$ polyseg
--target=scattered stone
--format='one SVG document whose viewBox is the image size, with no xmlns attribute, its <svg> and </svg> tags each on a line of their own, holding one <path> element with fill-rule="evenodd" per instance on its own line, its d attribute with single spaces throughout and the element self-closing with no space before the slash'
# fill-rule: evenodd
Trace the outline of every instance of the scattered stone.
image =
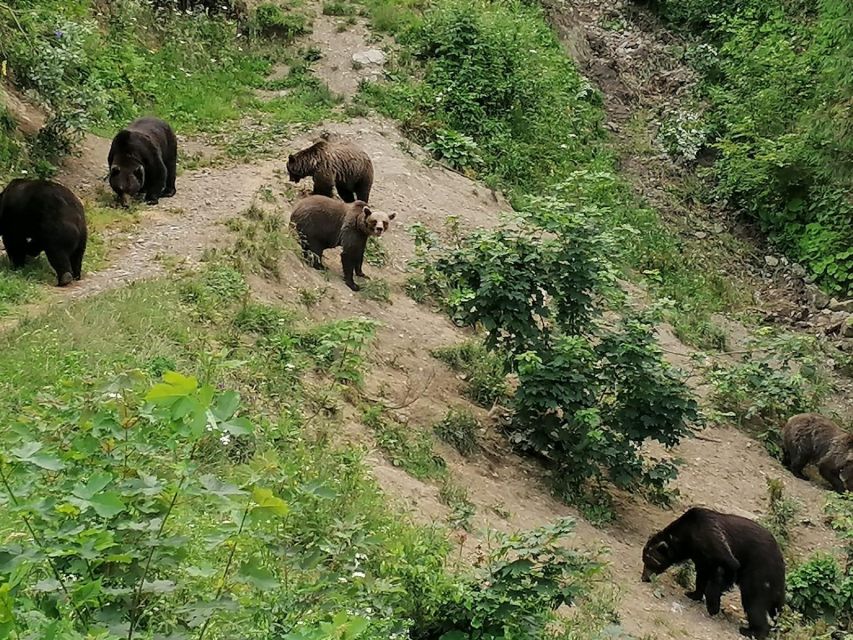
<svg viewBox="0 0 853 640">
<path fill-rule="evenodd" d="M 808 284 L 805 293 L 810 304 L 816 309 L 825 309 L 830 303 L 830 299 L 828 295 L 821 290 L 816 285 Z"/>
<path fill-rule="evenodd" d="M 848 338 L 853 338 L 853 315 L 847 317 L 842 332 L 843 337 Z"/>
<path fill-rule="evenodd" d="M 714 223 L 712 226 L 712 230 L 714 234 L 719 234 L 723 233 L 725 229 L 723 225 L 719 223 Z"/>
<path fill-rule="evenodd" d="M 806 275 L 807 271 L 803 266 L 797 263 L 792 263 L 790 267 L 792 273 L 795 277 L 802 278 Z"/>
<path fill-rule="evenodd" d="M 702 231 L 697 231 L 692 235 L 698 239 L 703 240 L 701 239 L 705 239 L 708 235 L 706 232 Z"/>
<path fill-rule="evenodd" d="M 381 66 L 385 64 L 387 58 L 384 52 L 378 49 L 370 49 L 365 51 L 356 53 L 352 55 L 352 62 L 358 64 L 365 65 L 376 65 Z"/>
<path fill-rule="evenodd" d="M 767 255 L 769 256 L 765 256 L 765 262 L 767 266 L 771 267 L 775 267 L 779 265 L 779 259 L 774 256 L 773 256 Z"/>
<path fill-rule="evenodd" d="M 838 312 L 853 313 L 853 299 L 846 300 L 840 301 L 833 297 L 828 304 L 830 310 Z"/>
</svg>

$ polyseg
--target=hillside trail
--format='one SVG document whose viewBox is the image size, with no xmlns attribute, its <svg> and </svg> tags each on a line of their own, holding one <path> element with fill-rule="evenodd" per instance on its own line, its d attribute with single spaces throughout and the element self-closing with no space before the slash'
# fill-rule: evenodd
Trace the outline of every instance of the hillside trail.
<svg viewBox="0 0 853 640">
<path fill-rule="evenodd" d="M 269 303 L 296 306 L 305 291 L 315 292 L 318 302 L 307 311 L 316 321 L 364 315 L 380 323 L 366 373 L 365 394 L 401 408 L 389 411 L 392 418 L 411 429 L 429 430 L 452 407 L 467 407 L 481 420 L 480 453 L 467 460 L 442 444 L 436 444 L 455 482 L 465 488 L 475 508 L 472 533 L 458 532 L 462 556 L 470 561 L 488 542 L 488 531 L 510 532 L 548 524 L 566 515 L 578 519 L 572 545 L 599 552 L 609 564 L 608 579 L 619 596 L 615 609 L 623 629 L 634 636 L 666 639 L 735 640 L 741 611 L 735 595 L 725 597 L 723 615 L 711 620 L 702 606 L 685 598 L 670 575 L 653 585 L 640 583 L 641 551 L 647 537 L 694 503 L 759 519 L 766 512 L 766 478 L 782 478 L 786 494 L 802 506 L 792 533 L 794 554 L 806 554 L 816 549 L 832 550 L 836 542 L 820 514 L 827 493 L 817 486 L 793 478 L 754 441 L 733 427 L 708 427 L 699 437 L 686 440 L 672 453 L 685 461 L 675 487 L 680 493 L 672 509 L 660 508 L 629 494 L 616 494 L 616 520 L 602 527 L 593 527 L 574 509 L 554 499 L 547 489 L 547 473 L 538 465 L 513 453 L 486 412 L 463 399 L 464 381 L 429 354 L 432 349 L 461 343 L 473 334 L 452 324 L 446 316 L 406 296 L 407 263 L 415 251 L 408 227 L 417 222 L 440 232 L 448 216 L 458 216 L 463 228 L 491 227 L 508 205 L 488 188 L 428 162 L 425 152 L 403 138 L 393 123 L 374 117 L 326 125 L 282 141 L 282 157 L 251 163 L 209 167 L 180 174 L 176 196 L 141 210 L 141 221 L 133 230 L 113 239 L 116 247 L 106 268 L 90 274 L 67 290 L 51 290 L 51 305 L 107 291 L 163 273 L 176 261 L 198 264 L 206 249 L 227 243 L 232 236 L 225 223 L 253 204 L 287 214 L 293 204 L 293 188 L 287 186 L 286 151 L 305 147 L 322 128 L 356 143 L 371 155 L 377 176 L 370 202 L 376 209 L 398 214 L 389 234 L 381 240 L 389 259 L 384 267 L 364 266 L 369 276 L 389 283 L 390 302 L 372 300 L 343 286 L 337 251 L 327 252 L 328 273 L 307 268 L 293 252 L 281 259 L 279 280 L 250 276 L 254 295 Z M 339 438 L 368 448 L 368 464 L 384 492 L 418 523 L 444 522 L 449 515 L 435 485 L 415 479 L 385 459 L 352 407 L 340 427 Z M 375 47 L 361 22 L 340 35 L 335 18 L 317 15 L 309 43 L 321 49 L 320 78 L 350 97 L 357 87 L 352 74 L 371 76 L 377 69 L 351 69 L 352 54 Z M 89 136 L 78 158 L 69 159 L 59 179 L 78 185 L 87 184 L 92 198 L 99 192 L 108 141 Z M 692 352 L 664 326 L 659 333 L 672 362 L 690 371 Z M 271 190 L 275 203 L 258 195 Z M 306 193 L 311 181 L 297 190 Z"/>
</svg>

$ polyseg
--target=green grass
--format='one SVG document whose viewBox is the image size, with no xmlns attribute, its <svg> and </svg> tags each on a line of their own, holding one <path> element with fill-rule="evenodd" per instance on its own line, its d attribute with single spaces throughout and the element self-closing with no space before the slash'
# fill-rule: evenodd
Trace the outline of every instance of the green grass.
<svg viewBox="0 0 853 640">
<path fill-rule="evenodd" d="M 423 480 L 438 480 L 445 478 L 446 468 L 444 460 L 434 452 L 431 438 L 428 432 L 410 428 L 399 424 L 384 414 L 383 408 L 377 404 L 364 409 L 362 413 L 362 421 L 373 433 L 380 448 L 393 465 L 401 468 L 414 477 Z"/>
<path fill-rule="evenodd" d="M 466 394 L 471 400 L 484 407 L 489 408 L 506 397 L 508 393 L 505 370 L 502 362 L 498 356 L 488 351 L 482 343 L 477 341 L 469 341 L 461 344 L 442 348 L 433 351 L 433 356 L 444 362 L 454 370 L 465 375 Z"/>
<path fill-rule="evenodd" d="M 598 222 L 603 230 L 620 236 L 618 261 L 631 277 L 644 283 L 657 297 L 672 299 L 672 317 L 682 338 L 704 346 L 719 346 L 720 340 L 709 319 L 712 312 L 740 308 L 748 299 L 729 274 L 700 244 L 682 241 L 659 213 L 640 200 L 618 175 L 617 162 L 607 133 L 601 125 L 604 117 L 600 94 L 583 78 L 556 39 L 541 9 L 516 0 L 495 0 L 474 4 L 443 0 L 413 5 L 366 0 L 365 6 L 373 21 L 385 21 L 388 14 L 395 16 L 387 28 L 398 35 L 403 48 L 392 83 L 363 85 L 363 99 L 382 113 L 400 120 L 408 136 L 448 157 L 458 157 L 487 184 L 507 191 L 513 204 L 521 207 L 528 196 L 558 192 L 564 201 Z M 455 55 L 462 51 L 476 51 L 471 55 Z"/>
</svg>

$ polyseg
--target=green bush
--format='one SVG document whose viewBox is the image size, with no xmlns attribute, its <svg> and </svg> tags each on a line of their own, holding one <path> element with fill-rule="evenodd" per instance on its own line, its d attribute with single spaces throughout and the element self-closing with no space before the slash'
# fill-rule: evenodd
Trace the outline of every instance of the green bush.
<svg viewBox="0 0 853 640">
<path fill-rule="evenodd" d="M 454 447 L 459 453 L 466 457 L 472 455 L 477 449 L 477 432 L 479 424 L 476 418 L 470 411 L 463 409 L 450 409 L 441 421 L 434 428 L 435 433 L 440 439 Z"/>
<path fill-rule="evenodd" d="M 789 573 L 787 578 L 788 592 L 788 602 L 792 608 L 810 619 L 823 619 L 833 624 L 838 624 L 843 627 L 853 622 L 853 575 L 848 571 L 846 575 L 835 558 L 827 554 L 817 553 Z"/>
<path fill-rule="evenodd" d="M 472 401 L 485 408 L 491 408 L 494 404 L 503 400 L 508 394 L 504 364 L 500 357 L 490 352 L 478 341 L 469 341 L 459 345 L 433 350 L 433 355 L 444 362 L 453 369 L 463 374 L 466 385 L 466 394 Z"/>
<path fill-rule="evenodd" d="M 689 432 L 689 423 L 698 420 L 697 406 L 681 379 L 663 361 L 648 318 L 628 317 L 617 330 L 605 330 L 595 321 L 601 310 L 601 296 L 611 283 L 612 269 L 608 256 L 614 243 L 588 220 L 556 198 L 530 199 L 527 212 L 493 229 L 452 236 L 447 244 L 416 226 L 416 264 L 424 272 L 424 286 L 459 324 L 483 326 L 486 345 L 518 377 L 510 439 L 517 445 L 547 458 L 556 468 L 564 492 L 579 495 L 589 482 L 608 478 L 620 487 L 645 487 L 659 495 L 676 470 L 670 462 L 647 459 L 640 453 L 641 444 L 651 438 L 670 448 Z"/>
<path fill-rule="evenodd" d="M 261 3 L 255 10 L 252 22 L 252 29 L 261 36 L 281 38 L 286 41 L 291 41 L 297 37 L 310 31 L 306 16 L 285 10 L 279 5 L 271 3 Z"/>
<path fill-rule="evenodd" d="M 704 76 L 700 96 L 711 103 L 704 125 L 721 154 L 714 169 L 717 194 L 754 218 L 792 258 L 803 263 L 831 292 L 848 296 L 853 290 L 853 203 L 849 197 L 853 176 L 853 165 L 848 161 L 853 151 L 853 134 L 847 125 L 850 97 L 853 93 L 849 62 L 853 55 L 853 25 L 847 0 L 822 0 L 815 2 L 779 0 L 740 0 L 736 2 L 704 2 L 700 0 L 658 0 L 657 9 L 667 19 L 701 36 L 701 50 L 691 57 Z"/>
</svg>

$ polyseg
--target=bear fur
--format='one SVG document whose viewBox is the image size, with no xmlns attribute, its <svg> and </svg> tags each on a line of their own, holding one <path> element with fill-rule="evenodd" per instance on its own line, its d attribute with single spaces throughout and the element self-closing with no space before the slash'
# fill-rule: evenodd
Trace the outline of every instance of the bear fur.
<svg viewBox="0 0 853 640">
<path fill-rule="evenodd" d="M 145 117 L 133 122 L 115 136 L 112 142 L 108 157 L 109 172 L 109 184 L 122 204 L 127 205 L 130 199 L 140 194 L 144 194 L 146 202 L 156 205 L 160 197 L 172 197 L 176 191 L 177 138 L 169 124 L 157 118 Z"/>
<path fill-rule="evenodd" d="M 23 267 L 27 256 L 35 256 L 44 251 L 50 264 L 56 273 L 58 286 L 65 286 L 73 280 L 80 280 L 82 273 L 82 263 L 87 241 L 87 228 L 83 205 L 69 189 L 58 183 L 42 180 L 16 179 L 9 183 L 4 191 L 0 192 L 0 231 L 8 258 L 14 268 Z"/>
<path fill-rule="evenodd" d="M 349 143 L 331 141 L 329 134 L 323 134 L 313 145 L 294 154 L 289 155 L 287 166 L 290 180 L 295 183 L 308 176 L 313 177 L 313 194 L 331 197 L 334 186 L 340 198 L 347 203 L 359 200 L 368 203 L 374 176 L 372 161 L 365 152 Z"/>
<path fill-rule="evenodd" d="M 713 616 L 719 612 L 721 594 L 736 584 L 740 587 L 742 604 L 748 620 L 748 626 L 740 629 L 741 634 L 760 639 L 768 638 L 770 627 L 767 616 L 774 617 L 781 611 L 785 597 L 785 564 L 779 545 L 769 531 L 752 520 L 699 507 L 692 507 L 664 529 L 650 537 L 643 550 L 643 581 L 649 581 L 651 575 L 662 573 L 672 565 L 689 560 L 693 561 L 696 571 L 696 588 L 685 595 L 700 602 L 704 596 L 708 613 Z"/>
<path fill-rule="evenodd" d="M 803 471 L 807 465 L 814 464 L 823 478 L 838 492 L 853 491 L 853 433 L 847 432 L 827 418 L 818 414 L 806 413 L 792 416 L 784 426 L 782 435 L 783 463 L 795 476 L 805 479 Z"/>
<path fill-rule="evenodd" d="M 291 216 L 291 225 L 295 228 L 306 259 L 317 269 L 323 269 L 322 258 L 324 250 L 339 246 L 343 247 L 341 258 L 345 282 L 350 289 L 357 292 L 360 287 L 354 282 L 353 274 L 365 278 L 369 277 L 363 273 L 363 260 L 368 237 L 380 237 L 389 229 L 390 221 L 397 217 L 395 213 L 387 214 L 376 212 L 369 208 L 365 202 L 360 200 L 347 204 L 326 196 L 312 195 L 300 201 L 296 206 Z"/>
</svg>

